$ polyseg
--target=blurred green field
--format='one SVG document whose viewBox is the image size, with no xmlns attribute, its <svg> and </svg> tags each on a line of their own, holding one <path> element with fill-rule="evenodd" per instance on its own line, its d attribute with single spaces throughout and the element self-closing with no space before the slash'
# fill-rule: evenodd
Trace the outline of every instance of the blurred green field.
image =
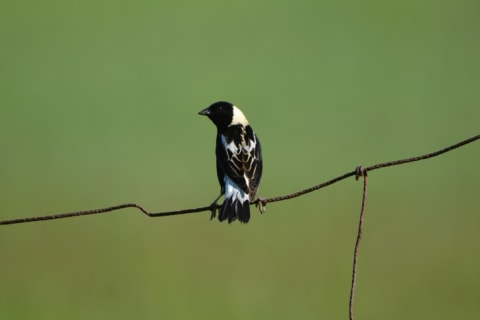
<svg viewBox="0 0 480 320">
<path fill-rule="evenodd" d="M 0 3 L 0 220 L 103 207 L 126 202 L 138 202 L 154 212 L 208 205 L 218 193 L 214 159 L 215 126 L 195 113 L 216 100 L 231 100 L 245 112 L 263 143 L 265 167 L 260 193 L 266 198 L 306 188 L 364 165 L 427 153 L 480 133 L 480 2 L 461 0 L 456 2 L 440 1 L 293 1 L 186 1 L 33 1 Z M 291 201 L 269 204 L 263 216 L 254 211 L 249 225 L 209 222 L 209 213 L 151 219 L 132 209 L 102 215 L 0 227 L 0 319 L 346 319 L 352 257 L 361 198 L 361 183 L 351 179 Z M 480 312 L 480 200 L 480 146 L 478 142 L 432 160 L 371 172 L 365 231 L 361 249 L 355 313 L 357 319 L 474 319 Z"/>
</svg>

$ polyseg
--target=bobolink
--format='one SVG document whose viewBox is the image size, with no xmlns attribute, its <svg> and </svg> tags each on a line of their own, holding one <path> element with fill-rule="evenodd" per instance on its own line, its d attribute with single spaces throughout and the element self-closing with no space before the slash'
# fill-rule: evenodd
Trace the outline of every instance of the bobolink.
<svg viewBox="0 0 480 320">
<path fill-rule="evenodd" d="M 221 187 L 221 193 L 215 200 L 212 205 L 223 195 L 225 195 L 224 202 L 220 208 L 219 219 L 221 221 L 228 220 L 229 223 L 237 219 L 241 222 L 246 223 L 250 220 L 250 202 L 254 200 L 260 181 L 262 173 L 262 156 L 260 143 L 242 111 L 232 104 L 224 101 L 219 101 L 211 105 L 198 113 L 207 116 L 217 126 L 216 148 L 216 164 L 218 181 Z M 215 215 L 215 209 L 212 212 L 212 219 Z"/>
</svg>

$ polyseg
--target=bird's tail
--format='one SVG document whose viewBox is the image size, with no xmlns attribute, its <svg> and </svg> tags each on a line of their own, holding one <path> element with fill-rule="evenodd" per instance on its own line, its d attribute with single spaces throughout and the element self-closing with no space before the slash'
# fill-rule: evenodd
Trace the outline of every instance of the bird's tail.
<svg viewBox="0 0 480 320">
<path fill-rule="evenodd" d="M 246 199 L 234 196 L 225 198 L 225 201 L 220 209 L 219 220 L 221 221 L 228 220 L 228 224 L 237 219 L 243 223 L 247 223 L 250 218 L 250 203 L 247 195 Z"/>
</svg>

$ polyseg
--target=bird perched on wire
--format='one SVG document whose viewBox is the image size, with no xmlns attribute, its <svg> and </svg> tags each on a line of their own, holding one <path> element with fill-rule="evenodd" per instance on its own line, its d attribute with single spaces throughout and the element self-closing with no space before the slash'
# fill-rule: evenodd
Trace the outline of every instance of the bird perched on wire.
<svg viewBox="0 0 480 320">
<path fill-rule="evenodd" d="M 216 164 L 218 181 L 221 187 L 221 193 L 212 204 L 212 208 L 216 207 L 218 199 L 223 195 L 225 195 L 223 203 L 219 211 L 219 221 L 228 220 L 229 223 L 237 219 L 243 223 L 247 223 L 250 218 L 250 202 L 254 201 L 259 185 L 262 173 L 262 155 L 260 143 L 256 135 L 242 111 L 232 104 L 224 101 L 220 101 L 214 103 L 207 108 L 198 113 L 207 116 L 217 126 L 216 149 Z M 215 209 L 212 209 L 212 218 L 215 218 Z"/>
</svg>

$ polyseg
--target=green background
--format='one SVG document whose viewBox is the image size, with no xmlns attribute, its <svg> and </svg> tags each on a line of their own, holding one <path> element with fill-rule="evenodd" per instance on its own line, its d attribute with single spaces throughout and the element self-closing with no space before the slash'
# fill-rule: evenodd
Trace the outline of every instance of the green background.
<svg viewBox="0 0 480 320">
<path fill-rule="evenodd" d="M 214 161 L 215 127 L 196 113 L 216 100 L 230 100 L 244 111 L 263 143 L 265 168 L 260 192 L 263 197 L 277 196 L 309 187 L 364 165 L 430 152 L 480 133 L 480 1 L 12 1 L 0 2 L 0 220 L 104 207 L 125 202 L 138 202 L 153 212 L 209 205 L 218 192 Z M 132 209 L 101 215 L 0 227 L 0 319 L 346 319 L 353 249 L 361 198 L 361 183 L 351 179 L 294 200 L 269 204 L 264 216 L 254 210 L 250 224 L 209 222 L 209 213 L 151 219 Z M 475 143 L 437 158 L 371 173 L 365 231 L 361 249 L 355 313 L 358 319 L 473 319 L 480 313 L 480 199 L 480 145 Z"/>
</svg>

